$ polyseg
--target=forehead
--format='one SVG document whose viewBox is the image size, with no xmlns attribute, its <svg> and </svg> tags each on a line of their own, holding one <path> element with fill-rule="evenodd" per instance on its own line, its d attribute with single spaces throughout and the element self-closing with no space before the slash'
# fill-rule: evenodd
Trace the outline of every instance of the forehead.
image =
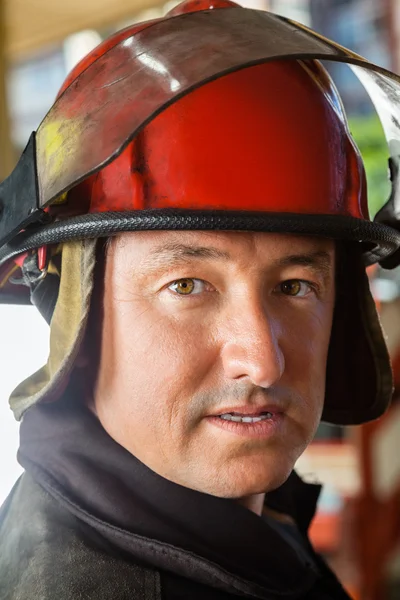
<svg viewBox="0 0 400 600">
<path fill-rule="evenodd" d="M 273 262 L 282 257 L 292 255 L 310 254 L 324 252 L 334 257 L 335 243 L 332 239 L 322 237 L 260 232 L 192 231 L 151 231 L 143 232 L 124 233 L 118 236 L 113 243 L 119 257 L 138 261 L 150 255 L 159 256 L 175 255 L 180 252 L 188 259 L 193 258 L 216 258 L 220 252 L 220 258 L 233 261 L 248 260 L 251 256 L 252 262 L 259 260 L 264 263 Z M 210 253 L 197 251 L 201 250 L 212 249 L 217 251 L 214 256 Z"/>
</svg>

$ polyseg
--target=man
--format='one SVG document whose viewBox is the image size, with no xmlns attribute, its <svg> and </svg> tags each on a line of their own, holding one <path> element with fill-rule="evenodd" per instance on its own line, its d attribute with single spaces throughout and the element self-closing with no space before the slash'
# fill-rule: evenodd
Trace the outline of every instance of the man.
<svg viewBox="0 0 400 600">
<path fill-rule="evenodd" d="M 47 365 L 15 390 L 10 402 L 17 418 L 22 418 L 19 459 L 26 471 L 12 491 L 1 512 L 0 599 L 169 599 L 188 598 L 338 599 L 349 597 L 309 543 L 306 532 L 315 510 L 319 487 L 302 483 L 293 470 L 295 462 L 312 439 L 321 418 L 334 423 L 357 424 L 379 417 L 389 404 L 392 387 L 389 360 L 365 274 L 365 261 L 396 264 L 400 236 L 388 223 L 396 203 L 396 188 L 378 223 L 369 221 L 363 163 L 349 132 L 338 94 L 324 68 L 309 55 L 342 57 L 367 68 L 364 78 L 382 94 L 398 84 L 396 77 L 285 20 L 266 13 L 242 9 L 224 0 L 217 9 L 185 3 L 163 20 L 142 24 L 114 35 L 77 66 L 3 190 L 2 295 L 24 301 L 27 292 L 51 324 L 51 350 Z M 18 268 L 25 286 L 12 287 Z M 22 190 L 18 206 L 11 200 L 14 189 Z"/>
</svg>

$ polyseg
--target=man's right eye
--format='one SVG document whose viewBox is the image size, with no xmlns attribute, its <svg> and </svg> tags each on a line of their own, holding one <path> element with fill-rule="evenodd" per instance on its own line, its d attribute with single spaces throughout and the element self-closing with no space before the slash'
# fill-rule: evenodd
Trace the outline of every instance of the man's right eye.
<svg viewBox="0 0 400 600">
<path fill-rule="evenodd" d="M 168 289 L 174 292 L 179 295 L 186 296 L 199 294 L 205 291 L 206 287 L 206 283 L 200 279 L 190 278 L 184 278 L 175 281 L 167 287 Z"/>
</svg>

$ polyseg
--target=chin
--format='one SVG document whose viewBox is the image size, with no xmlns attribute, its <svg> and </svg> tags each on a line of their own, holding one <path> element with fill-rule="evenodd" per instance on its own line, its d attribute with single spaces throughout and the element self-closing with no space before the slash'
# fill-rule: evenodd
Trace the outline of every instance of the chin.
<svg viewBox="0 0 400 600">
<path fill-rule="evenodd" d="M 250 464 L 236 465 L 232 465 L 231 469 L 224 468 L 219 471 L 218 476 L 207 482 L 205 492 L 215 496 L 234 499 L 270 492 L 283 485 L 292 472 L 294 465 L 291 461 L 284 461 L 280 460 L 273 464 L 267 464 L 263 461 L 258 464 Z"/>
</svg>

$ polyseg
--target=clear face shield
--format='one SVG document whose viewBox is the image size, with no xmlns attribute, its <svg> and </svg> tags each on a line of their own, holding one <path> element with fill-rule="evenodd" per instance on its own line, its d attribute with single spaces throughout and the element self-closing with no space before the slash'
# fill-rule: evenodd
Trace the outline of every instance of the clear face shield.
<svg viewBox="0 0 400 600">
<path fill-rule="evenodd" d="M 392 193 L 390 199 L 382 198 L 382 206 L 374 221 L 399 230 L 400 196 L 398 174 L 400 155 L 400 78 L 299 24 L 267 12 L 236 7 L 189 13 L 154 22 L 112 48 L 85 70 L 60 96 L 32 137 L 13 173 L 0 186 L 0 249 L 2 263 L 16 253 L 19 237 L 44 226 L 49 217 L 44 210 L 66 192 L 113 161 L 146 124 L 170 105 L 199 86 L 232 72 L 265 62 L 281 59 L 319 59 L 347 63 L 365 87 L 381 120 L 389 149 L 392 178 Z M 390 267 L 398 264 L 395 242 L 384 258 Z M 341 114 L 343 110 L 339 99 L 334 109 Z"/>
</svg>

